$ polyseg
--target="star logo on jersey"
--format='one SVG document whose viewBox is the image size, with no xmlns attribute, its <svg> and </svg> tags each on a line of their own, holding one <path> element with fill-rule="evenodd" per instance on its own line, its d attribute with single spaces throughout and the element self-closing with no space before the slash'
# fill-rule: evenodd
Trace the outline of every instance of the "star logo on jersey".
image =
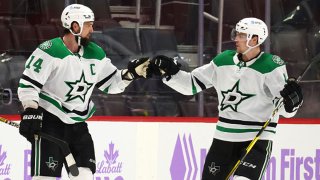
<svg viewBox="0 0 320 180">
<path fill-rule="evenodd" d="M 221 91 L 221 93 L 223 97 L 221 104 L 221 111 L 226 110 L 224 109 L 230 108 L 234 111 L 237 112 L 238 105 L 243 101 L 255 95 L 253 94 L 248 94 L 242 93 L 239 89 L 239 84 L 240 80 L 238 80 L 232 88 L 226 91 Z"/>
<path fill-rule="evenodd" d="M 93 85 L 93 83 L 90 83 L 86 81 L 85 76 L 83 71 L 82 74 L 79 80 L 77 80 L 74 82 L 69 82 L 65 81 L 66 84 L 71 88 L 69 92 L 66 95 L 67 99 L 66 102 L 73 100 L 77 98 L 78 98 L 83 102 L 84 102 L 86 97 L 87 93 L 89 90 Z"/>
</svg>

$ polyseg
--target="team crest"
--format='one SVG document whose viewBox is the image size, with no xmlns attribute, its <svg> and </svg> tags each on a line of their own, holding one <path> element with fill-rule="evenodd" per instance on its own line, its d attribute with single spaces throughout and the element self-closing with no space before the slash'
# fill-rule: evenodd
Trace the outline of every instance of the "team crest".
<svg viewBox="0 0 320 180">
<path fill-rule="evenodd" d="M 41 44 L 40 44 L 39 48 L 43 50 L 49 49 L 52 45 L 52 43 L 49 39 L 48 41 L 46 41 Z"/>
<path fill-rule="evenodd" d="M 239 90 L 239 86 L 240 80 L 238 80 L 232 88 L 225 91 L 221 91 L 223 98 L 221 102 L 221 106 L 220 110 L 222 111 L 228 108 L 231 108 L 233 111 L 238 112 L 238 106 L 245 100 L 254 96 L 256 95 L 254 94 L 249 94 L 242 92 Z"/>
<path fill-rule="evenodd" d="M 53 157 L 49 157 L 48 163 L 47 161 L 46 163 L 48 168 L 52 170 L 53 171 L 55 171 L 58 166 L 58 161 L 54 160 Z"/>
<path fill-rule="evenodd" d="M 275 55 L 274 56 L 273 54 L 272 59 L 275 63 L 279 65 L 283 65 L 284 63 L 284 62 L 279 56 Z"/>
<path fill-rule="evenodd" d="M 215 176 L 216 174 L 220 172 L 220 166 L 216 166 L 214 161 L 213 163 L 212 161 L 211 166 L 208 166 L 209 170 L 209 172 Z"/>
<path fill-rule="evenodd" d="M 66 102 L 70 101 L 74 99 L 78 98 L 83 102 L 85 102 L 86 96 L 89 91 L 89 90 L 93 85 L 93 83 L 89 83 L 86 79 L 83 71 L 82 74 L 79 80 L 75 80 L 74 82 L 65 81 L 65 82 L 70 88 L 69 92 L 66 95 L 67 99 Z"/>
</svg>

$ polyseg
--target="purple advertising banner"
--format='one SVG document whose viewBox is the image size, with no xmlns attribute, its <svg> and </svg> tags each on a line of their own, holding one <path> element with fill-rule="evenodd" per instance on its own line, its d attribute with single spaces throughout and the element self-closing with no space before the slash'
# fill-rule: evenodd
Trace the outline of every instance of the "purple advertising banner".
<svg viewBox="0 0 320 180">
<path fill-rule="evenodd" d="M 211 164 L 207 167 L 203 167 L 208 150 L 214 137 L 215 123 L 147 122 L 124 122 L 88 121 L 89 129 L 94 140 L 96 159 L 96 172 L 94 175 L 94 180 L 200 180 L 203 168 L 209 168 L 212 173 L 217 173 L 220 169 L 219 165 L 215 164 Z M 277 128 L 277 132 L 269 165 L 264 176 L 263 180 L 312 180 L 320 179 L 320 142 L 318 139 L 318 132 L 320 132 L 320 124 L 279 124 Z M 0 180 L 30 180 L 31 159 L 30 143 L 18 133 L 17 129 L 5 125 L 0 127 L 2 131 L 0 132 L 11 138 L 0 138 Z M 67 180 L 68 177 L 64 169 L 60 180 Z M 50 166 L 54 167 L 54 159 L 48 161 Z"/>
</svg>

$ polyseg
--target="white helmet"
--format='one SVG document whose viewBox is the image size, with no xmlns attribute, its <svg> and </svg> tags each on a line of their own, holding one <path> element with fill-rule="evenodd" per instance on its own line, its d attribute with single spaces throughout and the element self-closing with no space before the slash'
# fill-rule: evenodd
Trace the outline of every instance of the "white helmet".
<svg viewBox="0 0 320 180">
<path fill-rule="evenodd" d="M 65 28 L 69 29 L 71 33 L 75 35 L 80 35 L 82 31 L 84 22 L 93 21 L 94 21 L 94 14 L 92 10 L 86 6 L 79 4 L 73 4 L 66 6 L 61 15 L 62 26 Z M 80 32 L 78 34 L 74 34 L 76 33 L 72 32 L 71 27 L 72 22 L 76 22 L 79 24 L 80 28 Z"/>
<path fill-rule="evenodd" d="M 238 32 L 247 34 L 247 39 L 248 41 L 252 39 L 253 35 L 257 35 L 258 37 L 258 45 L 262 44 L 266 39 L 268 36 L 268 29 L 266 24 L 261 20 L 256 18 L 251 17 L 249 18 L 245 18 L 241 20 L 236 24 L 235 31 Z"/>
</svg>

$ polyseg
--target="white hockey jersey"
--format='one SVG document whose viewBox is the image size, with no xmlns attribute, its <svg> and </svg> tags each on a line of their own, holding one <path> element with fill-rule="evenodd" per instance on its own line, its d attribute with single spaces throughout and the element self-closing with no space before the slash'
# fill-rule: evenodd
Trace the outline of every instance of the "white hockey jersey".
<svg viewBox="0 0 320 180">
<path fill-rule="evenodd" d="M 42 43 L 32 54 L 26 62 L 25 69 L 19 83 L 18 95 L 21 102 L 32 100 L 38 102 L 40 106 L 58 117 L 64 122 L 68 124 L 85 121 L 92 116 L 95 111 L 94 103 L 90 99 L 94 86 L 107 93 L 118 93 L 123 92 L 125 88 L 129 83 L 122 80 L 121 71 L 116 68 L 106 56 L 102 48 L 91 41 L 86 47 L 81 46 L 79 53 L 74 54 L 66 47 L 61 38 L 56 38 Z"/>
<path fill-rule="evenodd" d="M 238 55 L 235 51 L 227 50 L 215 57 L 210 63 L 195 69 L 191 72 L 180 71 L 169 80 L 163 79 L 163 82 L 182 94 L 191 95 L 214 86 L 218 94 L 219 106 L 219 120 L 216 126 L 215 138 L 228 141 L 248 141 L 253 139 L 264 124 L 271 116 L 273 110 L 281 97 L 280 92 L 283 89 L 287 79 L 287 73 L 284 61 L 277 56 L 261 52 L 259 56 L 247 62 L 239 61 Z M 282 107 L 279 112 L 273 119 L 265 131 L 260 137 L 264 139 L 272 140 L 273 136 L 276 132 L 276 128 L 280 114 L 286 117 L 292 117 L 295 113 L 288 114 Z"/>
</svg>

